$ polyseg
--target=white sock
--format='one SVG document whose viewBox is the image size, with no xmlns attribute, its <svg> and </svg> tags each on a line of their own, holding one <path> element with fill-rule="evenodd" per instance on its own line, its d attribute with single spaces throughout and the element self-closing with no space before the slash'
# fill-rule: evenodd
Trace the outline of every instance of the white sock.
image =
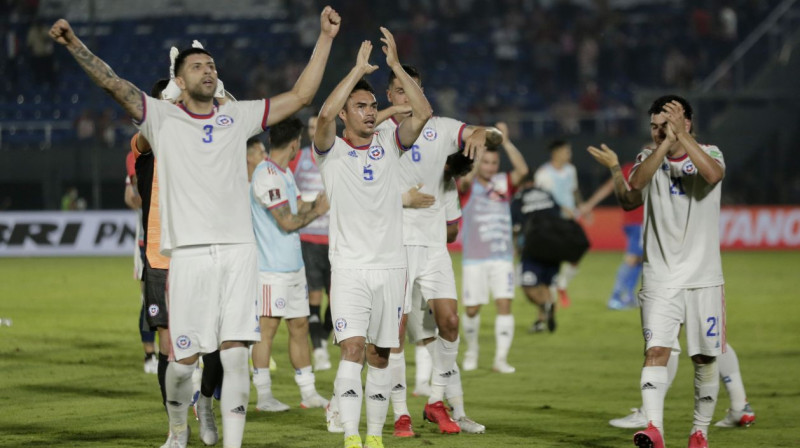
<svg viewBox="0 0 800 448">
<path fill-rule="evenodd" d="M 223 369 L 223 378 L 220 405 L 222 418 L 223 436 L 223 447 L 228 448 L 237 448 L 241 447 L 246 418 L 246 412 L 249 400 L 250 388 L 248 357 L 249 353 L 247 347 L 236 347 L 220 351 L 220 359 Z"/>
<path fill-rule="evenodd" d="M 405 364 L 404 351 L 397 353 L 390 353 L 388 368 L 390 374 L 391 398 L 395 422 L 403 415 L 410 415 L 407 404 L 406 364 Z"/>
<path fill-rule="evenodd" d="M 338 404 L 340 419 L 345 432 L 344 434 L 345 438 L 355 435 L 359 435 L 358 427 L 359 428 L 363 395 L 361 375 L 362 365 L 351 361 L 341 360 L 339 365 L 334 383 L 334 390 Z"/>
<path fill-rule="evenodd" d="M 738 411 L 743 410 L 747 403 L 746 394 L 740 371 L 738 358 L 734 350 L 730 344 L 727 344 L 727 350 L 717 358 L 719 373 L 728 393 L 730 400 L 730 408 Z"/>
<path fill-rule="evenodd" d="M 431 381 L 431 394 L 428 400 L 429 405 L 443 400 L 445 390 L 454 372 L 458 350 L 459 340 L 453 341 L 448 341 L 437 335 L 435 340 L 430 344 L 433 345 L 433 365 Z"/>
<path fill-rule="evenodd" d="M 558 290 L 567 290 L 568 285 L 578 272 L 578 266 L 567 262 L 568 263 L 563 263 L 560 271 L 556 280 Z"/>
<path fill-rule="evenodd" d="M 366 400 L 367 436 L 382 436 L 382 432 L 388 410 L 389 404 L 388 400 L 391 393 L 391 376 L 388 368 L 381 369 L 368 365 L 365 392 Z"/>
<path fill-rule="evenodd" d="M 695 377 L 694 381 L 695 397 L 694 426 L 691 433 L 701 430 L 705 436 L 706 435 L 713 416 L 719 390 L 719 373 L 716 361 L 706 364 L 700 364 L 694 363 L 695 369 Z"/>
<path fill-rule="evenodd" d="M 667 367 L 655 366 L 648 366 L 642 368 L 641 378 L 640 382 L 642 399 L 642 409 L 648 421 L 652 423 L 663 434 L 663 416 L 664 400 L 667 388 L 668 374 Z"/>
<path fill-rule="evenodd" d="M 171 361 L 168 365 L 165 378 L 165 385 L 167 396 L 166 406 L 170 425 L 170 430 L 178 432 L 186 430 L 187 424 L 187 411 L 192 398 L 192 385 L 191 378 L 195 368 L 195 364 L 191 365 L 186 365 Z"/>
<path fill-rule="evenodd" d="M 305 400 L 316 394 L 315 383 L 315 376 L 310 365 L 297 369 L 294 378 L 300 390 L 302 400 Z"/>
<path fill-rule="evenodd" d="M 271 376 L 269 368 L 254 368 L 252 380 L 257 392 L 257 402 L 261 403 L 273 397 L 271 389 Z"/>
<path fill-rule="evenodd" d="M 466 416 L 464 406 L 463 391 L 460 373 L 457 364 L 454 364 L 453 370 L 453 374 L 450 378 L 445 389 L 445 397 L 450 405 L 453 409 L 453 419 L 457 420 L 462 417 Z"/>
<path fill-rule="evenodd" d="M 672 350 L 669 357 L 667 365 L 667 371 L 668 375 L 667 380 L 667 390 L 670 388 L 676 376 L 679 366 L 680 352 Z"/>
<path fill-rule="evenodd" d="M 475 353 L 477 356 L 479 348 L 478 340 L 480 325 L 480 314 L 476 314 L 474 317 L 470 317 L 465 313 L 462 318 L 463 328 L 465 339 L 467 352 Z"/>
<path fill-rule="evenodd" d="M 430 386 L 430 380 L 432 372 L 432 358 L 430 353 L 424 345 L 423 346 L 417 345 L 415 348 L 415 362 L 416 366 L 415 379 L 415 388 L 418 389 L 428 387 Z"/>
<path fill-rule="evenodd" d="M 497 315 L 495 322 L 495 331 L 496 347 L 495 362 L 507 362 L 507 356 L 511 346 L 514 334 L 514 317 L 511 313 L 507 315 Z"/>
</svg>

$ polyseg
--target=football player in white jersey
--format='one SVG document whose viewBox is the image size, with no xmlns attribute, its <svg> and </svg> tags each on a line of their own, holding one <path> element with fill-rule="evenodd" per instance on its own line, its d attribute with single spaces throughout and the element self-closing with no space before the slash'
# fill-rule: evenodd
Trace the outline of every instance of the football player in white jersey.
<svg viewBox="0 0 800 448">
<path fill-rule="evenodd" d="M 749 426 L 755 421 L 756 417 L 747 399 L 737 356 L 732 346 L 727 342 L 727 350 L 717 357 L 717 362 L 719 366 L 719 376 L 725 387 L 730 399 L 730 407 L 724 418 L 714 425 L 720 427 L 744 427 Z M 626 211 L 641 207 L 643 203 L 641 191 L 631 191 L 620 167 L 617 154 L 610 148 L 604 144 L 599 148 L 591 146 L 587 150 L 597 161 L 608 168 L 612 173 L 613 191 L 621 205 Z M 648 424 L 647 419 L 642 410 L 643 406 L 639 408 L 632 408 L 632 413 L 627 416 L 610 420 L 609 425 L 624 428 L 646 428 Z M 677 372 L 680 352 L 680 345 L 676 345 L 676 349 L 672 350 L 667 364 L 668 374 L 666 389 L 668 390 Z"/>
<path fill-rule="evenodd" d="M 467 347 L 463 362 L 463 370 L 468 371 L 478 369 L 478 336 L 480 325 L 480 307 L 489 303 L 489 293 L 493 296 L 497 309 L 495 324 L 496 349 L 493 370 L 502 373 L 514 373 L 514 367 L 508 364 L 507 359 L 514 333 L 514 317 L 510 310 L 515 291 L 511 215 L 510 204 L 514 191 L 529 171 L 528 165 L 520 152 L 510 140 L 506 123 L 497 123 L 496 127 L 504 134 L 502 146 L 512 163 L 512 172 L 499 172 L 500 155 L 496 147 L 488 147 L 470 173 L 458 180 L 458 187 L 462 196 L 463 214 L 463 303 L 466 309 L 462 320 Z"/>
<path fill-rule="evenodd" d="M 253 172 L 250 192 L 252 218 L 258 249 L 259 279 L 261 300 L 260 317 L 261 341 L 253 345 L 252 353 L 253 367 L 253 383 L 258 394 L 257 411 L 278 412 L 288 410 L 289 406 L 276 399 L 272 393 L 269 364 L 273 340 L 282 318 L 286 320 L 289 333 L 289 357 L 295 372 L 295 381 L 301 390 L 301 408 L 325 407 L 328 401 L 317 393 L 307 340 L 309 307 L 307 286 L 298 230 L 304 227 L 328 211 L 327 197 L 320 193 L 310 202 L 302 202 L 292 171 L 287 166 L 299 150 L 303 124 L 298 118 L 291 117 L 271 127 L 269 132 L 270 144 L 269 156 L 258 165 Z"/>
<path fill-rule="evenodd" d="M 325 101 L 320 112 L 313 144 L 330 205 L 329 247 L 332 272 L 331 291 L 334 334 L 341 347 L 341 359 L 334 384 L 334 392 L 344 433 L 344 447 L 362 447 L 359 425 L 363 395 L 367 398 L 367 435 L 364 446 L 371 448 L 383 447 L 382 430 L 386 417 L 391 389 L 390 376 L 387 368 L 390 349 L 397 346 L 406 280 L 406 261 L 402 243 L 402 193 L 399 180 L 399 158 L 416 141 L 431 113 L 430 105 L 419 87 L 400 65 L 393 36 L 387 29 L 381 28 L 383 47 L 387 64 L 399 79 L 409 97 L 413 113 L 394 130 L 376 131 L 377 102 L 372 87 L 362 77 L 378 69 L 368 61 L 373 45 L 368 41 L 363 42 L 358 53 L 356 64 Z M 336 116 L 343 120 L 346 138 L 336 137 Z M 367 363 L 366 390 L 362 389 L 361 372 L 365 356 Z"/>
<path fill-rule="evenodd" d="M 692 134 L 692 108 L 684 98 L 668 94 L 657 99 L 649 110 L 653 147 L 644 149 L 637 157 L 629 179 L 631 189 L 641 193 L 645 208 L 643 238 L 644 252 L 642 288 L 639 294 L 643 333 L 646 348 L 641 380 L 643 408 L 649 426 L 634 435 L 634 443 L 641 447 L 663 447 L 663 403 L 669 381 L 667 365 L 682 324 L 686 326 L 687 350 L 695 368 L 695 406 L 693 426 L 689 438 L 689 448 L 707 448 L 707 433 L 716 404 L 719 387 L 719 373 L 716 358 L 726 351 L 724 288 L 719 246 L 719 223 L 721 184 L 726 170 L 722 152 L 715 146 L 699 145 Z"/>
<path fill-rule="evenodd" d="M 548 144 L 550 155 L 550 160 L 537 169 L 534 175 L 534 186 L 550 193 L 556 202 L 561 208 L 563 217 L 571 219 L 578 219 L 579 208 L 583 203 L 583 199 L 580 193 L 576 168 L 571 162 L 572 152 L 571 145 L 566 140 L 554 140 Z M 558 296 L 562 307 L 568 307 L 570 302 L 567 292 L 567 286 L 577 273 L 578 269 L 577 264 L 563 262 L 551 288 L 551 293 L 555 293 L 552 297 Z"/>
<path fill-rule="evenodd" d="M 499 145 L 503 139 L 500 131 L 494 128 L 471 126 L 457 120 L 441 117 L 433 117 L 427 121 L 420 136 L 411 147 L 408 155 L 400 160 L 400 178 L 402 191 L 414 185 L 422 185 L 421 191 L 433 195 L 436 200 L 430 208 L 403 208 L 403 240 L 408 262 L 408 286 L 406 290 L 405 313 L 409 315 L 407 329 L 411 343 L 423 341 L 431 345 L 433 371 L 430 396 L 423 412 L 426 419 L 438 424 L 442 433 L 458 433 L 462 429 L 449 415 L 443 403 L 445 390 L 452 378 L 459 374 L 456 362 L 458 347 L 458 317 L 455 282 L 451 259 L 446 247 L 446 219 L 443 199 L 444 185 L 444 168 L 448 157 L 465 149 L 469 152 L 483 151 L 486 145 Z M 414 435 L 406 402 L 405 358 L 403 348 L 404 330 L 400 336 L 400 347 L 392 349 L 389 366 L 392 376 L 392 400 L 395 417 L 395 436 L 410 437 Z M 393 107 L 406 106 L 410 100 L 403 86 L 392 72 L 389 77 L 387 96 Z M 381 123 L 377 129 L 394 130 L 408 114 L 400 112 Z M 486 429 L 461 414 L 464 427 L 471 432 L 482 432 Z M 437 324 L 432 328 L 423 328 L 423 317 L 429 308 Z M 403 69 L 421 87 L 420 75 L 415 67 L 404 65 Z M 463 402 L 463 392 L 452 398 Z"/>
<path fill-rule="evenodd" d="M 50 29 L 51 37 L 66 48 L 96 85 L 102 88 L 128 112 L 151 145 L 158 162 L 162 253 L 171 255 L 169 283 L 170 299 L 170 330 L 176 362 L 170 363 L 166 374 L 167 406 L 170 422 L 170 435 L 165 447 L 184 448 L 188 441 L 187 410 L 192 398 L 191 377 L 199 355 L 219 349 L 224 372 L 221 399 L 224 447 L 241 447 L 249 395 L 248 344 L 260 339 L 257 321 L 257 257 L 248 201 L 246 163 L 244 155 L 247 139 L 290 115 L 311 102 L 319 86 L 333 40 L 339 29 L 340 17 L 331 7 L 325 7 L 321 14 L 321 30 L 314 53 L 292 90 L 269 99 L 216 104 L 214 98 L 218 79 L 214 60 L 206 50 L 190 48 L 177 56 L 175 64 L 175 82 L 182 92 L 183 103 L 176 105 L 149 97 L 131 83 L 121 78 L 82 43 L 66 20 L 60 18 Z"/>
</svg>

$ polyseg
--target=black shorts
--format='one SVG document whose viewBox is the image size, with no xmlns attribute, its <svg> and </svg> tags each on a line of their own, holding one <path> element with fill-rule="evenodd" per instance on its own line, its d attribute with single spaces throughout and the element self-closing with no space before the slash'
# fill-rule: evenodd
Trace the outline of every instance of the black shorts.
<svg viewBox="0 0 800 448">
<path fill-rule="evenodd" d="M 560 267 L 560 263 L 552 263 L 533 260 L 527 260 L 523 259 L 521 262 L 522 266 L 522 275 L 520 283 L 522 287 L 531 287 L 541 285 L 548 286 L 552 284 L 554 277 L 558 274 Z"/>
<path fill-rule="evenodd" d="M 303 259 L 305 266 L 306 277 L 309 291 L 318 290 L 322 289 L 329 290 L 331 278 L 331 269 L 328 251 L 330 246 L 326 244 L 319 244 L 301 241 L 301 246 Z"/>
<path fill-rule="evenodd" d="M 168 310 L 166 298 L 166 291 L 168 270 L 153 268 L 146 261 L 144 270 L 145 292 L 145 300 L 146 320 L 151 329 L 154 330 L 159 327 L 168 328 Z"/>
</svg>

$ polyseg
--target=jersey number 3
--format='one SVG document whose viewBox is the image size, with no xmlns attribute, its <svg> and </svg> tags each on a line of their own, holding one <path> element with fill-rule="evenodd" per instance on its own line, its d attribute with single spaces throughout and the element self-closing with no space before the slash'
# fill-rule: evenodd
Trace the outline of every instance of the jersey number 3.
<svg viewBox="0 0 800 448">
<path fill-rule="evenodd" d="M 202 141 L 205 143 L 211 143 L 213 140 L 213 136 L 212 134 L 213 130 L 213 126 L 211 125 L 206 125 L 203 127 L 204 133 L 205 131 L 205 136 Z"/>
</svg>

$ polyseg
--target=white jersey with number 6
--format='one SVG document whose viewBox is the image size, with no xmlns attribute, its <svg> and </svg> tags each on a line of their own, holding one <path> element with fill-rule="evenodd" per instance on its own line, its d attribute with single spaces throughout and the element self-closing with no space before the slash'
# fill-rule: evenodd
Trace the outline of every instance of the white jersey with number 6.
<svg viewBox="0 0 800 448">
<path fill-rule="evenodd" d="M 370 144 L 356 147 L 344 139 L 336 137 L 333 146 L 326 150 L 315 149 L 320 170 L 330 204 L 329 255 L 332 269 L 381 269 L 406 268 L 406 263 L 402 240 L 402 200 L 398 172 L 401 147 L 395 130 L 384 130 L 375 133 Z"/>
<path fill-rule="evenodd" d="M 435 202 L 431 207 L 415 209 L 406 207 L 403 212 L 404 245 L 441 246 L 446 244 L 445 228 L 442 224 L 445 220 L 445 209 L 441 192 L 444 167 L 448 156 L 458 151 L 462 146 L 462 134 L 466 124 L 460 121 L 443 117 L 432 117 L 425 125 L 420 135 L 404 157 L 400 161 L 400 187 L 402 192 L 408 191 L 412 186 L 424 184 L 420 191 L 435 196 Z M 377 128 L 395 130 L 399 124 L 391 117 Z"/>
<path fill-rule="evenodd" d="M 643 272 L 643 291 L 658 288 L 699 288 L 723 285 L 724 281 L 722 271 L 719 244 L 719 224 L 721 189 L 721 182 L 711 186 L 699 173 L 687 154 L 675 159 L 666 157 L 642 192 L 645 210 L 643 233 L 644 249 Z M 724 169 L 725 165 L 722 153 L 716 146 L 700 145 L 702 150 Z M 641 163 L 653 153 L 652 149 L 646 148 L 637 157 L 631 172 L 635 172 Z"/>
</svg>

